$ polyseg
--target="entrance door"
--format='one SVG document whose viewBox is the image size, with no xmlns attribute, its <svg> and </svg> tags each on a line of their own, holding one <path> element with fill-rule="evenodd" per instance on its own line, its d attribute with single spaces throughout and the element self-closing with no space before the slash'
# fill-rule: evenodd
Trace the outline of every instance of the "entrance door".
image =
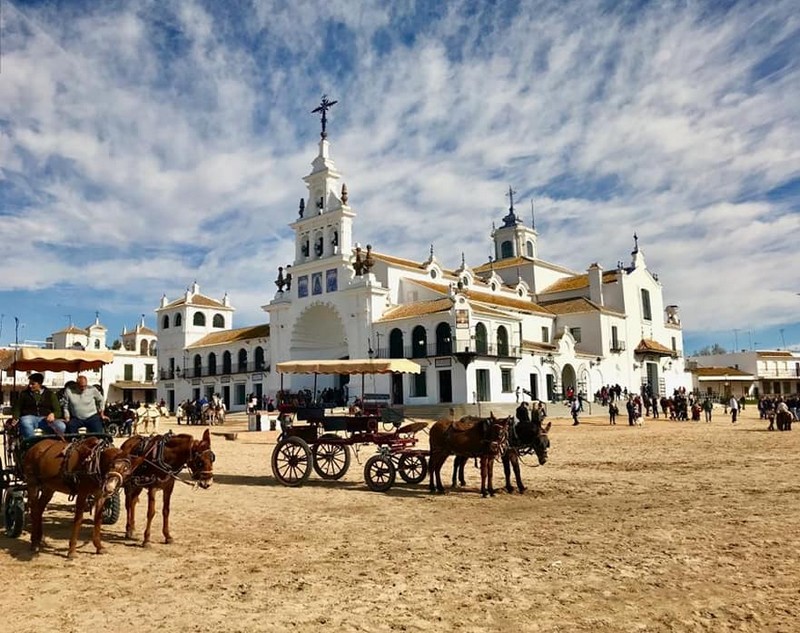
<svg viewBox="0 0 800 633">
<path fill-rule="evenodd" d="M 547 374 L 546 377 L 547 399 L 549 402 L 555 401 L 555 387 L 554 376 L 551 374 Z"/>
<path fill-rule="evenodd" d="M 647 380 L 650 390 L 651 395 L 659 393 L 659 373 L 658 371 L 659 367 L 658 363 L 648 362 L 646 365 Z"/>
<path fill-rule="evenodd" d="M 538 389 L 538 375 L 532 372 L 529 376 L 529 394 L 532 400 L 539 400 Z"/>
<path fill-rule="evenodd" d="M 452 385 L 451 370 L 443 370 L 438 372 L 439 392 L 439 403 L 448 403 L 452 402 Z"/>
<path fill-rule="evenodd" d="M 222 386 L 222 399 L 225 405 L 226 410 L 230 411 L 230 386 Z"/>
<path fill-rule="evenodd" d="M 489 370 L 485 369 L 476 370 L 476 377 L 477 397 L 478 401 L 490 401 L 490 389 Z"/>
<path fill-rule="evenodd" d="M 399 373 L 393 373 L 391 379 L 392 401 L 393 405 L 399 405 L 403 404 L 403 375 Z"/>
<path fill-rule="evenodd" d="M 256 383 L 253 385 L 259 408 L 261 407 L 263 391 L 263 383 Z"/>
<path fill-rule="evenodd" d="M 167 390 L 167 401 L 170 412 L 176 412 L 175 401 L 175 390 Z"/>
</svg>

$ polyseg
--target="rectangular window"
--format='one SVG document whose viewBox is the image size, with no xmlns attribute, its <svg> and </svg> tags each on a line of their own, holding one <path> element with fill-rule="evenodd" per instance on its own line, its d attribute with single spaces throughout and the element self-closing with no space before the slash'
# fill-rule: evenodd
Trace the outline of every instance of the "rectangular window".
<svg viewBox="0 0 800 633">
<path fill-rule="evenodd" d="M 650 292 L 646 289 L 641 289 L 642 311 L 642 316 L 644 320 L 650 321 L 652 320 L 652 316 L 650 298 Z"/>
<path fill-rule="evenodd" d="M 582 340 L 581 335 L 581 328 L 579 327 L 572 327 L 574 328 L 570 328 L 570 332 L 575 340 L 576 343 L 581 343 Z"/>
<path fill-rule="evenodd" d="M 413 375 L 411 383 L 411 397 L 427 397 L 427 387 L 426 372 L 424 368 L 419 374 Z"/>
<path fill-rule="evenodd" d="M 541 330 L 542 342 L 547 343 L 549 342 L 549 328 L 547 327 L 542 327 Z"/>
<path fill-rule="evenodd" d="M 611 328 L 611 351 L 619 350 L 618 327 L 613 325 Z"/>
<path fill-rule="evenodd" d="M 127 381 L 132 381 L 133 379 L 133 365 L 131 364 L 125 364 L 124 367 L 124 380 Z"/>
<path fill-rule="evenodd" d="M 477 392 L 476 396 L 478 401 L 489 401 L 491 397 L 489 371 L 488 369 L 480 369 L 476 371 L 476 382 Z"/>
<path fill-rule="evenodd" d="M 671 337 L 671 348 L 673 351 L 677 351 L 677 348 L 676 337 Z"/>
<path fill-rule="evenodd" d="M 154 364 L 145 364 L 145 381 L 152 381 L 154 378 Z"/>
<path fill-rule="evenodd" d="M 512 374 L 511 369 L 503 368 L 501 370 L 501 380 L 502 390 L 505 394 L 512 391 Z"/>
</svg>

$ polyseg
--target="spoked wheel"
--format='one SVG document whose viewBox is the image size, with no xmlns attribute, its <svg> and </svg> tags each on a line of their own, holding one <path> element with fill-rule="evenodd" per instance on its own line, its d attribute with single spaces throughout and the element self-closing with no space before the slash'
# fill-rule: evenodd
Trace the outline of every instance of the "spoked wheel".
<svg viewBox="0 0 800 633">
<path fill-rule="evenodd" d="M 407 483 L 416 484 L 422 482 L 428 474 L 428 466 L 427 461 L 424 455 L 416 454 L 404 454 L 400 459 L 398 466 L 398 471 L 402 479 Z"/>
<path fill-rule="evenodd" d="M 364 470 L 364 479 L 371 491 L 382 492 L 389 490 L 395 481 L 396 473 L 396 469 L 390 458 L 379 454 L 373 456 L 367 460 Z"/>
<path fill-rule="evenodd" d="M 119 424 L 115 422 L 111 422 L 106 425 L 105 432 L 112 437 L 116 437 L 121 435 L 120 428 Z"/>
<path fill-rule="evenodd" d="M 8 492 L 5 496 L 3 507 L 4 525 L 4 532 L 7 537 L 11 538 L 15 538 L 19 537 L 23 529 L 24 523 L 24 499 L 22 493 Z"/>
<path fill-rule="evenodd" d="M 111 525 L 116 523 L 119 519 L 121 506 L 119 490 L 112 495 L 112 496 L 105 500 L 102 510 L 102 523 L 106 525 Z"/>
<path fill-rule="evenodd" d="M 273 474 L 278 481 L 284 485 L 294 487 L 300 486 L 307 481 L 311 471 L 312 454 L 308 445 L 302 438 L 292 436 L 283 439 L 277 444 L 272 454 L 271 462 Z"/>
<path fill-rule="evenodd" d="M 316 473 L 322 478 L 328 480 L 337 480 L 344 476 L 349 468 L 351 459 L 350 453 L 347 445 L 336 443 L 321 442 L 315 444 L 313 448 L 313 467 Z"/>
</svg>

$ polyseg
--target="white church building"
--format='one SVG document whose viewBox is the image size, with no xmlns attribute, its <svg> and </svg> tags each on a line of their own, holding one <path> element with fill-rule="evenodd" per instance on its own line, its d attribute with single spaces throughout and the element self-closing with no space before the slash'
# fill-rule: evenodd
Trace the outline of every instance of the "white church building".
<svg viewBox="0 0 800 633">
<path fill-rule="evenodd" d="M 665 304 L 661 282 L 648 269 L 636 236 L 630 261 L 608 270 L 593 262 L 582 273 L 538 258 L 538 232 L 517 216 L 512 196 L 509 211 L 493 231 L 495 258 L 471 268 L 463 258 L 458 269 L 444 268 L 432 246 L 423 261 L 413 261 L 359 246 L 354 239 L 357 213 L 349 204 L 347 187 L 333 162 L 323 120 L 323 131 L 310 173 L 304 179 L 306 191 L 292 224 L 295 250 L 292 266 L 279 270 L 276 295 L 263 306 L 269 323 L 234 330 L 233 309 L 227 295 L 219 300 L 201 294 L 196 282 L 178 299 L 163 297 L 158 310 L 158 398 L 164 398 L 172 408 L 181 401 L 219 392 L 231 410 L 242 410 L 249 394 L 274 396 L 281 387 L 293 391 L 313 387 L 314 376 L 277 374 L 275 364 L 289 359 L 410 358 L 422 366 L 421 374 L 368 377 L 365 392 L 386 394 L 396 406 L 513 403 L 521 396 L 555 402 L 571 391 L 590 397 L 605 385 L 618 385 L 637 392 L 647 384 L 655 394 L 671 393 L 678 387 L 691 388 L 691 376 L 685 372 L 682 331 L 677 306 Z M 349 379 L 345 376 L 318 376 L 317 389 L 342 387 Z M 360 396 L 361 380 L 348 383 L 349 398 Z"/>
</svg>

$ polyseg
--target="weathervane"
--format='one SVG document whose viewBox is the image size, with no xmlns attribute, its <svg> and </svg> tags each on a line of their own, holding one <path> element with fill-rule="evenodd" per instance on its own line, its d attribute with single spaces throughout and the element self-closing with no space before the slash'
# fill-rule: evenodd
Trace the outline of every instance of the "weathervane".
<svg viewBox="0 0 800 633">
<path fill-rule="evenodd" d="M 511 186 L 510 187 L 509 185 L 507 197 L 508 196 L 510 200 L 510 205 L 509 210 L 512 215 L 513 215 L 514 209 L 514 194 L 517 192 L 513 191 L 513 190 Z"/>
<path fill-rule="evenodd" d="M 315 113 L 321 113 L 321 138 L 326 140 L 327 136 L 326 125 L 327 127 L 327 111 L 334 105 L 338 103 L 337 99 L 333 101 L 328 100 L 327 95 L 323 94 L 321 100 L 320 105 L 310 112 Z"/>
</svg>

